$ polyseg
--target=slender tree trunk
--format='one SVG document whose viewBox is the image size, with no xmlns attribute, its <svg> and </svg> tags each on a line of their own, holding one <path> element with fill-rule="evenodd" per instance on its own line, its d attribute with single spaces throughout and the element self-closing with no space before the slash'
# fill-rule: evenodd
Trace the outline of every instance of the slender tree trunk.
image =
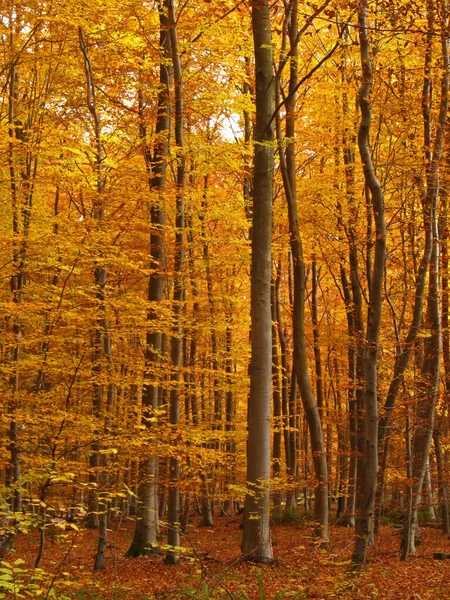
<svg viewBox="0 0 450 600">
<path fill-rule="evenodd" d="M 12 63 L 9 72 L 8 123 L 8 157 L 13 219 L 13 251 L 12 255 L 14 270 L 10 282 L 13 304 L 18 305 L 22 303 L 26 277 L 25 270 L 27 257 L 26 246 L 27 230 L 26 223 L 21 218 L 22 210 L 16 171 L 15 142 L 17 142 L 16 119 L 16 110 L 18 77 L 15 64 Z M 9 385 L 11 393 L 11 398 L 8 404 L 9 426 L 8 436 L 9 440 L 10 464 L 8 470 L 8 482 L 12 489 L 10 509 L 13 513 L 21 510 L 22 503 L 21 478 L 21 465 L 20 448 L 18 436 L 19 424 L 16 419 L 16 412 L 19 407 L 19 394 L 20 390 L 19 369 L 23 333 L 20 318 L 15 316 L 12 327 L 15 340 L 11 355 L 11 374 L 9 378 Z M 9 547 L 12 543 L 14 537 L 12 533 L 4 538 L 5 547 Z"/>
<path fill-rule="evenodd" d="M 235 443 L 232 434 L 235 428 L 234 422 L 235 418 L 235 412 L 234 399 L 232 387 L 233 381 L 233 361 L 232 354 L 233 342 L 232 319 L 232 314 L 228 313 L 226 319 L 227 323 L 226 330 L 226 351 L 225 368 L 227 389 L 225 395 L 225 420 L 226 418 L 225 429 L 227 436 L 226 449 L 228 457 L 229 467 L 226 477 L 225 485 L 227 493 L 230 485 L 234 484 L 235 478 L 235 465 L 236 461 L 235 450 Z M 224 511 L 228 516 L 232 516 L 234 509 L 234 503 L 231 495 L 225 500 L 224 507 Z"/>
<path fill-rule="evenodd" d="M 276 280 L 272 280 L 271 291 L 272 336 L 272 386 L 273 408 L 273 433 L 272 456 L 272 471 L 274 480 L 280 477 L 281 471 L 281 453 L 282 431 L 281 389 L 280 368 L 277 329 L 277 297 L 278 291 L 276 288 Z M 274 504 L 279 513 L 281 506 L 281 495 L 279 489 L 274 496 Z"/>
<path fill-rule="evenodd" d="M 367 22 L 368 10 L 368 0 L 361 0 L 359 4 L 358 16 L 362 73 L 362 80 L 358 98 L 361 111 L 361 121 L 358 133 L 358 145 L 363 168 L 366 187 L 370 193 L 376 235 L 373 263 L 369 265 L 368 273 L 370 273 L 369 301 L 367 325 L 367 336 L 365 353 L 364 408 L 364 451 L 358 474 L 359 485 L 358 512 L 355 529 L 355 540 L 352 561 L 357 570 L 361 570 L 365 562 L 367 548 L 373 525 L 373 517 L 378 465 L 378 416 L 377 393 L 377 361 L 379 346 L 386 247 L 386 232 L 383 191 L 376 176 L 369 144 L 369 137 L 372 114 L 370 100 L 373 78 Z"/>
<path fill-rule="evenodd" d="M 97 314 L 93 345 L 94 353 L 93 371 L 94 375 L 94 386 L 93 415 L 98 425 L 103 417 L 103 432 L 97 429 L 96 436 L 110 434 L 112 408 L 115 402 L 115 386 L 112 382 L 113 377 L 110 327 L 106 311 L 106 295 L 107 269 L 102 249 L 95 258 L 94 278 L 95 282 L 95 294 L 97 305 Z M 79 26 L 79 44 L 83 56 L 86 79 L 86 97 L 88 109 L 92 116 L 95 139 L 96 195 L 92 213 L 100 231 L 104 228 L 105 212 L 104 187 L 105 183 L 104 166 L 104 158 L 100 118 L 97 105 L 96 89 L 92 67 L 82 27 Z M 101 443 L 96 439 L 92 445 L 91 466 L 93 471 L 92 476 L 98 488 L 91 491 L 91 518 L 88 522 L 92 526 L 99 525 L 99 536 L 94 565 L 94 570 L 102 570 L 106 568 L 105 559 L 107 540 L 107 526 L 109 502 L 107 492 L 108 482 L 106 457 L 101 455 Z M 105 369 L 107 381 L 106 385 L 101 381 Z"/>
<path fill-rule="evenodd" d="M 100 527 L 98 544 L 94 567 L 96 571 L 105 569 L 105 555 L 107 528 L 105 522 L 107 509 L 105 503 L 99 503 L 99 495 L 103 489 L 103 481 L 100 477 L 100 470 L 102 465 L 101 454 L 101 445 L 98 439 L 102 434 L 100 428 L 100 422 L 104 412 L 104 385 L 101 381 L 106 362 L 110 363 L 111 357 L 111 343 L 105 305 L 107 270 L 104 262 L 102 249 L 95 255 L 94 277 L 97 308 L 96 326 L 93 335 L 93 364 L 92 369 L 94 374 L 93 395 L 93 415 L 95 422 L 95 438 L 92 444 L 92 452 L 90 458 L 90 480 L 91 486 L 89 498 L 87 523 L 89 527 Z M 101 124 L 97 105 L 96 90 L 92 66 L 86 44 L 83 29 L 79 26 L 79 44 L 83 57 L 86 80 L 86 99 L 88 110 L 92 115 L 95 145 L 96 195 L 92 212 L 93 216 L 100 231 L 104 227 L 105 211 L 103 192 L 104 188 L 104 159 L 101 135 Z"/>
<path fill-rule="evenodd" d="M 406 471 L 408 480 L 406 500 L 406 507 L 405 524 L 403 529 L 402 542 L 402 546 L 401 561 L 406 560 L 409 551 L 410 543 L 410 536 L 412 528 L 413 501 L 412 488 L 412 459 L 411 436 L 411 430 L 410 407 L 407 405 L 407 410 L 405 426 L 406 467 Z"/>
<path fill-rule="evenodd" d="M 438 478 L 439 504 L 441 509 L 442 521 L 442 530 L 444 534 L 450 534 L 450 529 L 449 509 L 448 505 L 449 501 L 448 494 L 448 486 L 446 474 L 446 467 L 444 459 L 444 455 L 440 442 L 439 429 L 434 429 L 433 438 L 436 460 Z"/>
<path fill-rule="evenodd" d="M 424 481 L 423 488 L 423 498 L 424 500 L 423 505 L 426 517 L 429 521 L 435 521 L 436 517 L 433 504 L 433 491 L 431 477 L 430 466 L 429 459 L 425 471 Z"/>
<path fill-rule="evenodd" d="M 448 239 L 449 235 L 448 224 L 448 199 L 450 180 L 447 172 L 443 179 L 441 194 L 441 214 L 439 231 L 441 240 L 441 282 L 442 294 L 441 315 L 442 337 L 442 354 L 444 366 L 446 401 L 450 396 L 450 342 L 449 319 L 449 262 Z M 433 435 L 439 483 L 439 498 L 442 516 L 442 529 L 444 534 L 450 534 L 449 492 L 445 474 L 448 467 L 448 450 L 443 451 L 440 442 L 440 435 L 444 433 L 443 440 L 447 438 L 449 427 L 449 413 L 448 408 L 444 406 L 439 424 Z M 445 163 L 449 164 L 450 157 L 448 149 Z M 446 139 L 447 148 L 449 143 L 449 137 L 447 128 Z"/>
<path fill-rule="evenodd" d="M 159 68 L 159 78 L 158 109 L 156 125 L 156 138 L 152 155 L 148 141 L 145 114 L 145 97 L 143 88 L 139 89 L 140 132 L 150 194 L 153 196 L 150 201 L 150 262 L 152 269 L 149 279 L 148 292 L 148 300 L 151 307 L 147 314 L 148 330 L 146 336 L 145 363 L 146 377 L 162 380 L 161 366 L 162 342 L 162 335 L 158 328 L 159 312 L 157 306 L 164 298 L 166 261 L 165 242 L 165 217 L 164 194 L 166 179 L 166 167 L 171 116 L 170 88 L 171 82 L 171 69 L 167 62 L 170 57 L 170 37 L 167 12 L 169 2 L 165 1 L 159 5 L 160 34 L 160 46 L 163 59 Z M 134 557 L 160 552 L 157 542 L 158 516 L 158 490 L 157 486 L 158 460 L 157 456 L 151 455 L 140 461 L 137 515 L 133 540 L 125 556 Z M 143 424 L 149 429 L 155 426 L 151 418 L 159 403 L 159 386 L 150 384 L 145 379 L 142 396 L 143 414 Z"/>
<path fill-rule="evenodd" d="M 385 471 L 390 440 L 389 431 L 393 413 L 403 376 L 408 366 L 416 338 L 420 328 L 422 318 L 428 269 L 430 264 L 433 242 L 431 210 L 438 193 L 438 181 L 439 165 L 442 159 L 443 143 L 445 136 L 445 122 L 448 111 L 448 100 L 445 91 L 448 87 L 448 68 L 445 56 L 447 50 L 443 50 L 445 71 L 442 80 L 441 104 L 439 121 L 440 125 L 437 129 L 433 146 L 431 130 L 431 88 L 432 84 L 431 73 L 431 51 L 433 39 L 433 8 L 428 7 L 429 22 L 425 60 L 425 72 L 422 93 L 422 107 L 424 123 L 424 129 L 427 166 L 427 187 L 426 196 L 423 201 L 425 238 L 425 242 L 422 256 L 417 273 L 413 312 L 411 323 L 406 339 L 400 351 L 396 356 L 393 376 L 385 402 L 379 426 L 379 438 L 381 453 L 381 468 L 379 474 L 379 484 L 377 492 L 377 505 L 381 510 L 381 501 L 384 489 Z M 432 155 L 430 150 L 433 147 Z"/>
<path fill-rule="evenodd" d="M 441 36 L 443 71 L 441 82 L 441 94 L 438 125 L 433 147 L 431 149 L 431 122 L 430 117 L 431 103 L 431 52 L 432 42 L 431 38 L 434 34 L 434 3 L 430 0 L 427 5 L 428 17 L 428 42 L 425 66 L 423 105 L 425 140 L 430 143 L 426 146 L 426 161 L 427 193 L 423 204 L 425 227 L 430 223 L 432 246 L 428 277 L 427 322 L 428 334 L 424 341 L 424 353 L 418 392 L 419 398 L 416 407 L 416 422 L 411 446 L 413 487 L 412 512 L 411 518 L 405 520 L 405 525 L 410 527 L 409 534 L 404 536 L 409 538 L 409 544 L 403 547 L 402 559 L 406 559 L 408 552 L 415 553 L 415 536 L 417 529 L 417 514 L 434 427 L 435 409 L 438 393 L 440 374 L 441 323 L 440 304 L 440 268 L 438 218 L 439 177 L 440 163 L 443 152 L 448 112 L 449 76 L 448 35 L 446 31 L 442 31 Z"/>
<path fill-rule="evenodd" d="M 436 216 L 434 212 L 433 245 L 432 255 L 430 264 L 428 302 L 427 313 L 427 319 L 430 332 L 429 337 L 424 339 L 424 358 L 421 373 L 422 380 L 419 387 L 419 400 L 416 407 L 416 420 L 412 444 L 412 475 L 414 483 L 412 490 L 413 496 L 412 517 L 409 521 L 410 530 L 409 535 L 409 552 L 415 554 L 415 539 L 418 523 L 417 516 L 432 438 L 434 426 L 435 408 L 438 392 L 440 364 L 440 328 L 439 291 L 439 255 Z"/>
<path fill-rule="evenodd" d="M 318 308 L 317 302 L 318 274 L 316 257 L 314 257 L 312 263 L 312 279 L 311 302 L 311 307 L 313 331 L 313 339 L 314 361 L 316 381 L 316 399 L 322 423 L 323 421 L 323 407 L 324 401 L 322 365 L 320 344 L 319 331 Z"/>
<path fill-rule="evenodd" d="M 286 468 L 289 473 L 291 470 L 290 442 L 289 427 L 289 382 L 288 371 L 287 348 L 286 335 L 285 337 L 281 312 L 281 306 L 279 292 L 281 281 L 282 267 L 281 256 L 278 261 L 275 285 L 275 296 L 276 322 L 278 338 L 280 349 L 281 377 L 281 400 L 282 422 L 283 436 L 285 455 Z"/>
<path fill-rule="evenodd" d="M 279 144 L 280 165 L 288 208 L 290 243 L 293 262 L 293 285 L 294 289 L 293 306 L 293 325 L 294 353 L 293 358 L 296 377 L 310 433 L 316 484 L 315 489 L 314 515 L 318 533 L 323 540 L 328 540 L 328 473 L 326 456 L 319 410 L 314 398 L 309 376 L 305 338 L 305 316 L 304 311 L 306 279 L 302 243 L 299 226 L 296 191 L 295 136 L 296 87 L 298 82 L 298 56 L 296 39 L 298 34 L 298 1 L 294 0 L 290 8 L 289 22 L 290 58 L 289 64 L 290 68 L 289 89 L 286 101 L 286 138 L 288 142 L 284 150 L 280 114 L 276 115 L 277 137 Z M 277 98 L 279 94 L 279 82 L 277 82 Z"/>
<path fill-rule="evenodd" d="M 178 424 L 180 408 L 179 402 L 182 360 L 182 304 L 184 296 L 183 273 L 184 253 L 185 201 L 186 173 L 184 151 L 184 115 L 182 70 L 180 56 L 178 48 L 178 40 L 174 0 L 168 0 L 168 6 L 170 37 L 175 89 L 175 137 L 177 157 L 176 184 L 177 182 L 175 229 L 175 246 L 173 308 L 174 325 L 171 343 L 171 356 L 173 369 L 172 386 L 170 393 L 169 423 L 174 427 Z M 180 502 L 179 495 L 180 461 L 176 456 L 171 456 L 169 460 L 168 528 L 168 542 L 169 548 L 165 560 L 166 564 L 177 564 L 179 560 L 179 553 L 178 548 L 180 544 L 179 519 Z"/>
<path fill-rule="evenodd" d="M 340 522 L 342 526 L 351 527 L 355 525 L 356 496 L 357 478 L 358 450 L 358 426 L 357 409 L 358 405 L 357 396 L 359 392 L 358 388 L 360 384 L 360 380 L 358 374 L 358 350 L 357 346 L 362 341 L 359 335 L 356 335 L 357 329 L 355 323 L 360 312 L 356 303 L 352 301 L 352 295 L 350 286 L 343 266 L 341 265 L 340 273 L 343 292 L 346 309 L 348 332 L 348 347 L 347 351 L 348 359 L 348 380 L 349 382 L 347 400 L 348 426 L 349 431 L 350 451 L 347 492 L 346 511 Z"/>
</svg>

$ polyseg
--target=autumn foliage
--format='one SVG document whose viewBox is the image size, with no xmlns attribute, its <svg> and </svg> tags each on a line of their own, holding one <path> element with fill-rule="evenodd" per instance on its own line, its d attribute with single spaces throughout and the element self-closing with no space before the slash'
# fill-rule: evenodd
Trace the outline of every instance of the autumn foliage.
<svg viewBox="0 0 450 600">
<path fill-rule="evenodd" d="M 4 0 L 0 17 L 0 561 L 0 597 L 73 598 L 400 598 L 448 598 L 445 561 L 423 562 L 448 550 L 450 345 L 448 324 L 449 18 L 447 3 L 437 0 L 282 2 L 218 0 L 90 1 Z"/>
</svg>

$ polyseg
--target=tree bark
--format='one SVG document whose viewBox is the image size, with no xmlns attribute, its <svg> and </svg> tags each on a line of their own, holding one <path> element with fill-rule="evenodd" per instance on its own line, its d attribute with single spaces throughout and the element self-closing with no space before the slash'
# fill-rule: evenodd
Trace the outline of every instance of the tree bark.
<svg viewBox="0 0 450 600">
<path fill-rule="evenodd" d="M 425 68 L 423 106 L 425 141 L 427 192 L 423 205 L 425 227 L 429 226 L 432 244 L 428 278 L 427 319 L 428 334 L 423 341 L 424 353 L 418 392 L 418 401 L 416 407 L 416 422 L 411 445 L 412 463 L 412 514 L 404 523 L 411 529 L 407 534 L 405 530 L 402 558 L 406 559 L 409 552 L 415 554 L 415 537 L 418 521 L 417 514 L 434 427 L 435 409 L 438 394 L 440 375 L 441 324 L 440 303 L 440 266 L 438 220 L 439 174 L 447 124 L 449 84 L 449 71 L 450 67 L 448 50 L 449 38 L 445 29 L 441 34 L 441 40 L 443 67 L 438 125 L 433 146 L 431 144 L 431 57 L 432 37 L 434 33 L 434 3 L 430 0 L 427 5 L 428 19 L 428 41 Z M 410 543 L 405 545 L 406 537 Z"/>
<path fill-rule="evenodd" d="M 182 306 L 184 295 L 183 273 L 184 253 L 185 205 L 186 172 L 184 150 L 184 111 L 182 69 L 178 45 L 178 40 L 174 0 L 168 0 L 169 25 L 175 92 L 175 135 L 177 166 L 176 173 L 177 190 L 176 195 L 174 280 L 173 305 L 173 311 L 174 323 L 171 341 L 171 356 L 173 369 L 172 386 L 170 397 L 169 422 L 174 428 L 178 424 L 180 410 L 179 401 L 182 361 Z M 180 542 L 179 519 L 180 501 L 178 484 L 180 476 L 180 460 L 175 456 L 171 456 L 169 462 L 168 524 L 168 544 L 169 548 L 165 560 L 166 564 L 177 564 L 179 560 L 179 549 Z"/>
<path fill-rule="evenodd" d="M 254 44 L 256 91 L 256 113 L 254 139 L 251 287 L 251 342 L 250 391 L 248 403 L 247 478 L 248 493 L 245 500 L 242 549 L 245 559 L 260 562 L 272 562 L 273 556 L 269 525 L 270 442 L 272 337 L 271 318 L 271 295 L 270 291 L 271 273 L 272 201 L 274 159 L 272 117 L 274 106 L 274 81 L 272 67 L 271 27 L 268 0 L 256 0 L 252 5 L 252 27 Z"/>
<path fill-rule="evenodd" d="M 358 474 L 359 485 L 358 512 L 355 528 L 355 539 L 352 562 L 357 570 L 361 570 L 365 562 L 369 538 L 372 533 L 374 504 L 378 464 L 378 416 L 377 393 L 377 362 L 379 346 L 386 247 L 386 229 L 384 211 L 384 198 L 381 186 L 376 176 L 369 144 L 369 137 L 372 114 L 370 100 L 373 78 L 367 20 L 368 12 L 368 0 L 361 0 L 358 9 L 358 15 L 362 76 L 362 81 L 359 91 L 358 99 L 361 112 L 361 119 L 358 135 L 358 144 L 364 175 L 365 183 L 370 193 L 376 235 L 373 262 L 368 268 L 370 287 L 365 353 L 364 390 L 364 451 Z"/>
<path fill-rule="evenodd" d="M 146 336 L 145 363 L 146 376 L 162 378 L 160 371 L 162 344 L 162 335 L 158 328 L 159 315 L 157 306 L 164 298 L 166 261 L 165 242 L 165 219 L 164 192 L 166 180 L 166 167 L 171 117 L 170 89 L 171 81 L 171 69 L 166 62 L 170 57 L 170 34 L 168 29 L 167 0 L 159 5 L 160 35 L 160 44 L 162 55 L 165 60 L 160 62 L 159 75 L 158 111 L 156 125 L 156 137 L 153 149 L 153 156 L 148 142 L 145 121 L 145 98 L 143 89 L 139 90 L 140 123 L 139 125 L 150 195 L 155 194 L 150 201 L 150 265 L 152 269 L 149 279 L 148 292 L 149 309 L 147 315 L 148 330 Z M 139 470 L 140 475 L 138 493 L 137 516 L 133 540 L 126 556 L 135 557 L 159 552 L 157 541 L 158 515 L 158 490 L 157 486 L 158 458 L 151 454 L 141 462 Z M 142 400 L 143 410 L 143 423 L 149 429 L 155 426 L 150 418 L 158 408 L 159 387 L 144 381 Z"/>
<path fill-rule="evenodd" d="M 298 1 L 294 0 L 290 8 L 289 23 L 289 37 L 291 46 L 289 64 L 290 68 L 289 89 L 286 101 L 286 138 L 288 142 L 284 150 L 280 115 L 276 114 L 277 136 L 279 146 L 280 166 L 288 208 L 290 243 L 293 262 L 293 333 L 294 347 L 293 358 L 296 377 L 309 428 L 315 476 L 315 493 L 314 514 L 318 534 L 324 541 L 328 540 L 328 473 L 326 456 L 319 410 L 314 397 L 309 376 L 305 338 L 305 292 L 306 282 L 302 243 L 299 226 L 296 192 L 295 133 L 295 124 L 296 90 L 298 79 L 298 55 L 296 42 L 298 31 Z"/>
</svg>

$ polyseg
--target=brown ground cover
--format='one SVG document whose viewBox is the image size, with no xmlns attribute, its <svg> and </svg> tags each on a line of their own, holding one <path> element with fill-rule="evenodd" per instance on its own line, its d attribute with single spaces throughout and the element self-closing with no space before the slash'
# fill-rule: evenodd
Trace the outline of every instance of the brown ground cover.
<svg viewBox="0 0 450 600">
<path fill-rule="evenodd" d="M 412 557 L 405 563 L 399 560 L 399 535 L 393 526 L 383 526 L 375 548 L 371 552 L 366 571 L 357 579 L 348 574 L 348 565 L 352 549 L 353 531 L 338 527 L 331 528 L 331 544 L 323 547 L 314 541 L 313 532 L 307 523 L 299 525 L 275 525 L 272 530 L 276 563 L 267 567 L 240 561 L 240 539 L 239 518 L 217 518 L 213 528 L 201 528 L 195 520 L 182 542 L 185 550 L 178 566 L 165 566 L 163 556 L 128 559 L 123 557 L 132 537 L 133 521 L 115 521 L 109 535 L 107 571 L 94 574 L 92 567 L 97 538 L 96 532 L 84 529 L 79 531 L 49 528 L 41 567 L 46 573 L 43 588 L 48 587 L 53 579 L 57 598 L 64 596 L 84 600 L 174 600 L 183 598 L 252 600 L 315 599 L 347 599 L 356 598 L 402 600 L 450 600 L 450 560 L 434 560 L 434 552 L 450 552 L 450 541 L 440 531 L 437 525 L 422 527 L 422 540 L 417 557 Z M 7 561 L 11 564 L 19 558 L 25 559 L 23 579 L 30 576 L 39 541 L 35 533 L 18 536 L 16 553 L 8 556 Z"/>
</svg>

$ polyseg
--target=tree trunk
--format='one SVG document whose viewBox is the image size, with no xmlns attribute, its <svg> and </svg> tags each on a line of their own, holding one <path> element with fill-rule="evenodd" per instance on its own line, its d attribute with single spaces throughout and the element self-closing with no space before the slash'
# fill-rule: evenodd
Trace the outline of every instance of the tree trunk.
<svg viewBox="0 0 450 600">
<path fill-rule="evenodd" d="M 177 183 L 175 229 L 175 246 L 173 308 L 174 324 L 171 342 L 171 356 L 173 369 L 172 386 L 170 397 L 169 422 L 174 427 L 178 424 L 180 411 L 179 400 L 182 362 L 182 304 L 184 296 L 183 273 L 184 251 L 185 207 L 185 199 L 186 175 L 184 151 L 184 115 L 182 70 L 179 52 L 174 0 L 168 0 L 169 26 L 175 90 L 175 137 L 177 157 L 176 183 Z M 179 519 L 180 501 L 179 496 L 180 460 L 175 456 L 171 456 L 169 460 L 168 524 L 168 544 L 169 548 L 165 560 L 166 564 L 177 564 L 179 560 L 179 552 L 178 548 L 180 544 Z"/>
<path fill-rule="evenodd" d="M 164 192 L 166 180 L 166 166 L 171 116 L 170 87 L 171 81 L 171 70 L 166 62 L 161 62 L 159 71 L 160 89 L 158 96 L 158 111 L 156 125 L 156 138 L 152 156 L 147 137 L 147 129 L 145 123 L 145 98 L 143 89 L 139 89 L 140 131 L 150 194 L 155 191 L 155 197 L 150 200 L 150 262 L 152 269 L 149 279 L 148 292 L 148 300 L 151 307 L 147 314 L 148 330 L 146 336 L 145 363 L 146 376 L 162 379 L 160 367 L 162 348 L 162 336 L 158 329 L 159 310 L 154 307 L 163 300 L 164 295 L 166 262 L 165 247 L 165 219 Z M 158 497 L 157 483 L 158 461 L 157 456 L 148 456 L 141 461 L 139 472 L 139 481 L 137 515 L 133 540 L 125 556 L 134 557 L 160 552 L 157 543 Z M 159 387 L 144 381 L 142 398 L 143 412 L 143 423 L 148 429 L 154 426 L 151 419 L 159 403 Z M 160 46 L 163 57 L 167 60 L 170 56 L 170 35 L 168 29 L 167 0 L 159 7 L 160 33 Z"/>
<path fill-rule="evenodd" d="M 235 442 L 231 435 L 235 428 L 234 422 L 235 420 L 235 412 L 234 399 L 232 387 L 233 377 L 232 378 L 233 368 L 232 348 L 233 344 L 232 323 L 232 315 L 227 313 L 226 340 L 226 351 L 225 368 L 227 388 L 225 395 L 226 411 L 225 416 L 226 420 L 225 427 L 227 434 L 226 451 L 228 456 L 229 466 L 226 477 L 225 485 L 226 493 L 231 495 L 225 500 L 224 507 L 224 512 L 229 516 L 233 516 L 234 504 L 232 496 L 228 490 L 230 485 L 235 482 L 235 466 L 236 462 L 235 449 Z"/>
<path fill-rule="evenodd" d="M 294 349 L 293 358 L 296 377 L 309 428 L 316 484 L 315 489 L 314 515 L 318 534 L 324 541 L 328 540 L 328 473 L 326 456 L 319 410 L 314 398 L 309 376 L 305 338 L 305 315 L 304 311 L 306 279 L 301 236 L 299 226 L 296 192 L 295 136 L 296 87 L 298 82 L 298 54 L 297 49 L 298 21 L 298 2 L 294 0 L 289 17 L 290 61 L 289 91 L 286 100 L 286 138 L 288 142 L 284 150 L 280 115 L 276 114 L 277 136 L 279 144 L 280 165 L 288 208 L 290 243 L 293 262 L 293 327 Z M 278 81 L 277 83 L 277 97 L 280 93 Z"/>
<path fill-rule="evenodd" d="M 280 477 L 281 471 L 281 452 L 282 430 L 281 393 L 280 364 L 277 337 L 277 293 L 276 280 L 272 280 L 271 291 L 272 335 L 272 386 L 273 408 L 273 433 L 272 456 L 272 471 L 274 480 Z M 281 506 L 281 496 L 279 488 L 274 496 L 274 505 L 279 513 Z"/>
<path fill-rule="evenodd" d="M 268 0 L 256 0 L 252 5 L 252 27 L 254 44 L 256 91 L 256 107 L 254 155 L 252 230 L 251 297 L 251 342 L 250 391 L 248 403 L 247 478 L 248 493 L 245 500 L 242 549 L 245 560 L 270 563 L 273 559 L 269 525 L 270 471 L 271 369 L 272 353 L 271 302 L 270 284 L 271 278 L 272 198 L 274 161 L 272 117 L 274 106 L 274 83 L 272 69 L 271 29 Z"/>
<path fill-rule="evenodd" d="M 364 386 L 364 451 L 358 474 L 359 489 L 358 506 L 359 510 L 355 528 L 355 539 L 352 562 L 357 570 L 361 570 L 365 562 L 367 548 L 373 525 L 373 516 L 378 464 L 378 416 L 377 393 L 377 364 L 381 318 L 386 247 L 386 232 L 383 191 L 376 176 L 369 145 L 369 137 L 371 121 L 371 111 L 370 98 L 373 77 L 367 24 L 368 0 L 361 0 L 358 9 L 358 16 L 362 73 L 362 79 L 358 99 L 361 112 L 361 121 L 358 133 L 358 146 L 363 167 L 365 183 L 370 193 L 375 229 L 375 248 L 373 263 L 369 265 L 370 280 L 365 357 Z"/>
<path fill-rule="evenodd" d="M 446 467 L 444 459 L 444 453 L 443 453 L 440 441 L 439 430 L 435 429 L 433 436 L 438 476 L 439 504 L 441 509 L 442 521 L 442 531 L 445 535 L 450 533 L 450 526 L 449 511 L 448 484 L 446 480 Z"/>
<path fill-rule="evenodd" d="M 417 515 L 434 427 L 435 409 L 438 394 L 440 373 L 441 321 L 439 291 L 440 266 L 438 220 L 439 173 L 444 144 L 448 112 L 449 76 L 448 35 L 446 31 L 442 32 L 441 36 L 443 67 L 439 116 L 433 148 L 431 144 L 431 58 L 432 37 L 434 30 L 434 3 L 430 0 L 427 5 L 428 19 L 428 42 L 425 63 L 423 106 L 425 138 L 427 192 L 423 205 L 425 227 L 429 227 L 431 232 L 432 246 L 428 277 L 427 322 L 428 334 L 423 341 L 424 353 L 418 393 L 419 399 L 416 406 L 416 421 L 412 443 L 412 473 L 413 481 L 412 518 L 404 522 L 409 528 L 409 546 L 403 548 L 402 558 L 406 559 L 408 552 L 415 553 L 415 535 L 417 528 Z"/>
</svg>

